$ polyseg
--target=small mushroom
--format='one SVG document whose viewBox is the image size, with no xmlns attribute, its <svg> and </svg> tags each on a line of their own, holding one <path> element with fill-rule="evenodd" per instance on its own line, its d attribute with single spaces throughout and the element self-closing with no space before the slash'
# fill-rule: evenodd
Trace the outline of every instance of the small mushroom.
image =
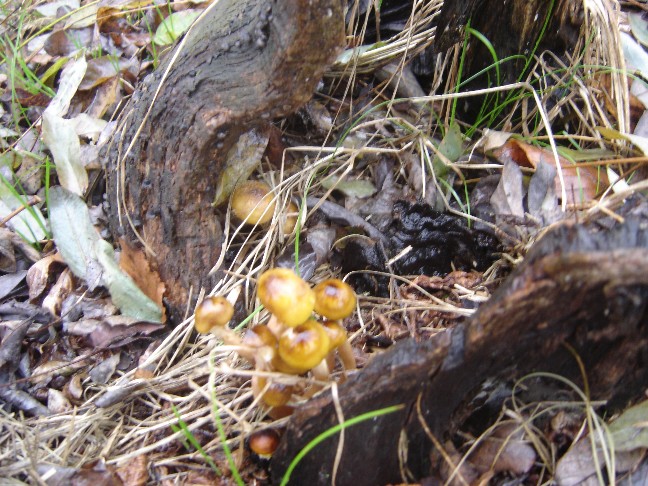
<svg viewBox="0 0 648 486">
<path fill-rule="evenodd" d="M 258 279 L 257 294 L 260 301 L 282 323 L 290 327 L 296 326 L 306 321 L 312 314 L 315 304 L 315 294 L 306 282 L 295 274 L 292 270 L 284 268 L 274 268 L 263 273 Z"/>
<path fill-rule="evenodd" d="M 231 303 L 221 296 L 214 296 L 204 299 L 196 309 L 194 326 L 197 332 L 202 333 L 208 333 L 215 328 L 224 328 L 232 318 L 234 313 L 234 309 Z"/>
<path fill-rule="evenodd" d="M 357 299 L 354 291 L 348 284 L 338 279 L 328 279 L 316 285 L 313 290 L 315 294 L 315 304 L 314 309 L 316 313 L 331 320 L 336 320 L 345 318 L 352 314 L 355 308 Z"/>
<path fill-rule="evenodd" d="M 309 371 L 320 363 L 325 358 L 329 351 L 330 341 L 327 333 L 321 325 L 314 319 L 309 320 L 295 327 L 289 328 L 283 333 L 279 340 L 278 354 L 282 361 L 290 367 L 302 373 Z"/>
<path fill-rule="evenodd" d="M 345 328 L 337 321 L 326 321 L 322 323 L 323 328 L 327 331 L 331 343 L 330 348 L 332 353 L 336 349 L 345 370 L 354 369 L 356 368 L 356 362 L 352 347 L 347 338 L 347 333 Z"/>
<path fill-rule="evenodd" d="M 202 301 L 196 309 L 195 316 L 194 327 L 198 333 L 211 333 L 217 337 L 226 344 L 236 346 L 241 346 L 241 339 L 239 335 L 227 326 L 234 313 L 233 305 L 222 296 L 209 297 Z"/>
<path fill-rule="evenodd" d="M 280 439 L 279 433 L 273 429 L 263 429 L 254 432 L 249 436 L 248 443 L 251 451 L 258 455 L 261 459 L 269 459 L 278 447 Z"/>
<path fill-rule="evenodd" d="M 271 189 L 268 185 L 260 181 L 246 181 L 236 187 L 232 195 L 231 205 L 233 213 L 242 221 L 247 224 L 263 224 L 269 222 L 273 217 L 275 206 Z"/>
</svg>

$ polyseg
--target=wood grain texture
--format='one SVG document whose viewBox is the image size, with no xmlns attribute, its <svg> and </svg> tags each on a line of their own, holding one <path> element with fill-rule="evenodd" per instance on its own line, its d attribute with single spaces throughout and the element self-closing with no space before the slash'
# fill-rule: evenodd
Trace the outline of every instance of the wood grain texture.
<svg viewBox="0 0 648 486">
<path fill-rule="evenodd" d="M 110 226 L 115 236 L 124 237 L 131 243 L 143 245 L 166 285 L 166 300 L 173 320 L 178 321 L 187 307 L 190 287 L 195 296 L 202 286 L 209 290 L 213 282 L 206 276 L 219 257 L 221 228 L 211 204 L 225 156 L 243 131 L 294 111 L 310 98 L 325 69 L 342 47 L 344 40 L 341 0 L 220 0 L 192 29 L 158 69 L 143 82 L 124 111 L 113 139 L 105 153 Z"/>
</svg>

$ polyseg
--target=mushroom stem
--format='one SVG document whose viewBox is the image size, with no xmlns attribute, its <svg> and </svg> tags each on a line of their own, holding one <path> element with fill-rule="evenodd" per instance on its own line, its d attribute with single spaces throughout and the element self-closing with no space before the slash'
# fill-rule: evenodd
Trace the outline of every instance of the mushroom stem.
<svg viewBox="0 0 648 486">
<path fill-rule="evenodd" d="M 228 327 L 213 327 L 210 332 L 212 334 L 225 343 L 225 344 L 235 346 L 243 346 L 242 340 L 240 336 L 233 330 Z"/>
<path fill-rule="evenodd" d="M 283 333 L 287 328 L 273 313 L 271 316 L 267 324 L 267 326 L 277 339 L 279 339 Z"/>
<path fill-rule="evenodd" d="M 330 370 L 326 358 L 321 360 L 316 366 L 311 369 L 313 376 L 317 380 L 326 382 L 330 380 Z"/>
<path fill-rule="evenodd" d="M 337 348 L 339 355 L 341 361 L 345 370 L 351 370 L 357 368 L 356 360 L 354 355 L 353 350 L 351 345 L 346 338 L 343 343 Z"/>
</svg>

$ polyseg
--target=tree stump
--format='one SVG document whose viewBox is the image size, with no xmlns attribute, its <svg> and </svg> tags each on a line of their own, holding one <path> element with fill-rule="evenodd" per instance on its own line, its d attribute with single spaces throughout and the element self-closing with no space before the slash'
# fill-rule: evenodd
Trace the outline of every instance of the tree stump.
<svg viewBox="0 0 648 486">
<path fill-rule="evenodd" d="M 218 179 L 228 152 L 242 133 L 258 125 L 293 112 L 310 98 L 326 67 L 345 42 L 341 0 L 221 0 L 210 7 L 154 73 L 146 78 L 123 113 L 117 130 L 105 153 L 110 226 L 113 234 L 142 247 L 166 286 L 165 298 L 172 320 L 178 321 L 192 304 L 189 300 L 190 288 L 197 295 L 201 287 L 210 288 L 209 271 L 219 258 L 221 227 L 212 204 Z"/>
</svg>

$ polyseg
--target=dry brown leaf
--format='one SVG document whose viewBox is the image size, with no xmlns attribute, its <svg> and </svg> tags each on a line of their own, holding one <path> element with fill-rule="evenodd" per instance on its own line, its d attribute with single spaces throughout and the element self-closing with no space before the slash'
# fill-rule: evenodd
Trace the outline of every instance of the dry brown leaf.
<svg viewBox="0 0 648 486">
<path fill-rule="evenodd" d="M 86 110 L 86 114 L 94 118 L 102 118 L 110 108 L 116 106 L 120 93 L 119 86 L 120 80 L 116 77 L 98 86 L 94 92 L 94 97 L 90 105 Z"/>
<path fill-rule="evenodd" d="M 29 291 L 29 298 L 31 302 L 40 297 L 54 278 L 54 274 L 64 267 L 65 265 L 59 253 L 56 253 L 42 258 L 29 268 L 26 279 Z"/>
<path fill-rule="evenodd" d="M 67 56 L 85 47 L 90 47 L 93 40 L 93 27 L 78 29 L 65 29 L 54 31 L 49 37 L 45 43 L 44 49 L 50 56 Z"/>
<path fill-rule="evenodd" d="M 164 325 L 160 323 L 141 322 L 136 319 L 121 315 L 115 315 L 113 316 L 108 316 L 102 319 L 84 319 L 74 322 L 70 322 L 66 324 L 66 329 L 69 334 L 86 336 L 90 345 L 96 348 L 106 348 L 110 346 L 122 346 L 138 338 L 137 336 L 148 335 L 159 330 L 163 329 Z"/>
<path fill-rule="evenodd" d="M 144 294 L 157 304 L 162 313 L 161 322 L 165 323 L 166 319 L 165 308 L 163 304 L 163 298 L 166 288 L 159 275 L 156 271 L 152 269 L 143 251 L 132 247 L 124 240 L 120 238 L 121 254 L 119 265 L 121 269 L 129 275 Z"/>
<path fill-rule="evenodd" d="M 483 440 L 476 450 L 470 457 L 469 461 L 481 474 L 488 471 L 501 472 L 509 472 L 520 475 L 528 472 L 535 463 L 536 455 L 534 448 L 527 441 L 523 440 L 523 433 L 516 424 L 506 424 L 497 428 L 492 435 Z"/>
<path fill-rule="evenodd" d="M 598 192 L 607 187 L 608 183 L 605 171 L 599 172 L 595 167 L 577 167 L 564 157 L 559 157 L 567 196 L 567 203 L 571 204 L 587 202 L 595 198 Z M 546 163 L 555 167 L 555 159 L 553 153 L 549 150 L 531 145 L 516 139 L 509 139 L 505 144 L 493 151 L 492 155 L 503 162 L 509 159 L 522 167 L 535 168 L 541 163 Z M 555 181 L 556 187 L 556 194 L 561 195 L 560 181 L 557 174 Z"/>
<path fill-rule="evenodd" d="M 149 460 L 147 455 L 143 454 L 129 460 L 118 467 L 116 473 L 122 481 L 124 486 L 142 486 L 146 484 L 149 478 L 148 467 Z"/>
<path fill-rule="evenodd" d="M 71 271 L 67 267 L 59 276 L 56 282 L 52 287 L 45 298 L 43 300 L 42 307 L 46 309 L 54 316 L 60 317 L 61 307 L 63 302 L 66 298 L 73 290 L 75 288 Z"/>
</svg>

